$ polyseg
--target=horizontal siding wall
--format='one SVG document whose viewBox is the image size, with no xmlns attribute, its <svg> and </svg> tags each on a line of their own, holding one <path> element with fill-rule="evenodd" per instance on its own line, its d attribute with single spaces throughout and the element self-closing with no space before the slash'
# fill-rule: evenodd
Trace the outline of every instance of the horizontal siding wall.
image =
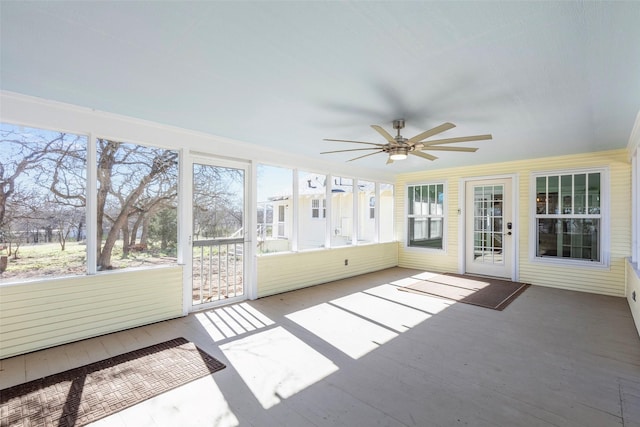
<svg viewBox="0 0 640 427">
<path fill-rule="evenodd" d="M 518 192 L 517 203 L 518 220 L 515 225 L 519 233 L 518 250 L 519 280 L 532 284 L 581 291 L 617 296 L 625 296 L 625 259 L 630 255 L 631 241 L 631 202 L 630 191 L 631 169 L 626 150 L 613 150 L 578 155 L 564 156 L 428 171 L 399 175 L 396 184 L 396 204 L 395 209 L 396 229 L 399 233 L 398 237 L 402 242 L 399 247 L 399 266 L 441 272 L 458 272 L 459 258 L 458 209 L 464 208 L 458 204 L 462 178 L 477 178 L 504 175 L 517 175 Z M 529 245 L 530 207 L 533 197 L 530 193 L 530 176 L 532 172 L 560 170 L 605 167 L 609 168 L 610 210 L 610 268 L 586 268 L 550 265 L 545 263 L 531 261 Z M 406 224 L 405 216 L 406 185 L 435 181 L 447 182 L 447 222 L 446 249 L 444 253 L 430 252 L 404 247 Z"/>
<path fill-rule="evenodd" d="M 640 336 L 640 272 L 628 258 L 627 260 L 626 267 L 627 299 L 634 321 L 638 333 Z M 632 298 L 635 291 L 635 300 Z"/>
<path fill-rule="evenodd" d="M 82 276 L 2 286 L 0 292 L 2 307 L 0 314 L 0 359 L 49 347 L 181 316 L 182 312 L 182 266 L 122 272 L 107 272 L 92 276 Z"/>
<path fill-rule="evenodd" d="M 312 251 L 308 251 L 260 256 L 257 259 L 258 297 L 262 297 L 315 285 L 396 266 L 398 265 L 398 246 L 397 242 Z M 346 267 L 344 260 L 349 260 Z"/>
</svg>

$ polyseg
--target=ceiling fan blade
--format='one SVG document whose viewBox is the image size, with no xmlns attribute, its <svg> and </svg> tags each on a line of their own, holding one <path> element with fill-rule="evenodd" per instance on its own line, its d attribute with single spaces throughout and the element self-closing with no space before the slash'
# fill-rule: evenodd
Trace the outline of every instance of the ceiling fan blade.
<svg viewBox="0 0 640 427">
<path fill-rule="evenodd" d="M 487 140 L 493 139 L 491 134 L 484 134 L 486 135 L 481 135 L 461 137 L 457 137 L 445 139 L 427 141 L 421 142 L 425 147 L 427 146 L 447 144 L 452 143 L 472 141 Z"/>
<path fill-rule="evenodd" d="M 320 154 L 338 153 L 343 152 L 359 151 L 370 150 L 379 150 L 379 148 L 373 147 L 372 148 L 368 148 L 352 149 L 337 150 L 321 152 Z"/>
<path fill-rule="evenodd" d="M 430 146 L 422 148 L 423 150 L 436 151 L 445 151 L 466 152 L 475 152 L 479 149 L 478 148 L 466 147 L 453 147 L 434 146 Z"/>
<path fill-rule="evenodd" d="M 431 161 L 438 159 L 437 158 L 437 157 L 429 154 L 423 153 L 419 151 L 411 151 L 408 153 Z"/>
<path fill-rule="evenodd" d="M 365 155 L 350 159 L 346 161 L 349 162 L 363 158 L 369 156 L 383 152 L 383 150 L 381 150 L 373 153 L 365 154 Z"/>
<path fill-rule="evenodd" d="M 383 128 L 381 126 L 375 125 L 371 125 L 371 127 L 384 137 L 388 142 L 395 143 L 395 141 L 394 137 L 390 134 Z"/>
<path fill-rule="evenodd" d="M 383 146 L 386 144 L 381 144 L 368 142 L 356 141 L 352 140 L 334 139 L 322 139 L 325 141 L 338 142 L 342 142 L 355 143 L 372 145 L 377 146 Z"/>
<path fill-rule="evenodd" d="M 446 122 L 446 123 L 421 133 L 409 139 L 408 141 L 411 145 L 417 142 L 422 141 L 427 138 L 435 135 L 455 127 L 453 123 Z"/>
</svg>

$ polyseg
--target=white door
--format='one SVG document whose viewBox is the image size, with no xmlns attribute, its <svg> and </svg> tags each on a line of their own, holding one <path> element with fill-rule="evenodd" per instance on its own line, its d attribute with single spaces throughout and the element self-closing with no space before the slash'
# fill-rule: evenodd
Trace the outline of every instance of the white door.
<svg viewBox="0 0 640 427">
<path fill-rule="evenodd" d="M 191 264 L 192 268 L 191 291 L 192 301 L 191 310 L 205 308 L 210 305 L 215 305 L 245 299 L 247 295 L 246 271 L 249 271 L 246 264 L 250 261 L 250 257 L 245 256 L 251 237 L 250 231 L 246 227 L 248 166 L 233 162 L 199 158 L 192 162 L 192 228 L 191 232 L 192 242 Z"/>
<path fill-rule="evenodd" d="M 465 194 L 465 210 L 466 214 L 465 223 L 466 240 L 465 269 L 466 273 L 484 275 L 511 279 L 514 246 L 513 235 L 516 226 L 513 224 L 512 211 L 511 189 L 512 183 L 511 178 L 471 181 L 466 181 Z"/>
</svg>

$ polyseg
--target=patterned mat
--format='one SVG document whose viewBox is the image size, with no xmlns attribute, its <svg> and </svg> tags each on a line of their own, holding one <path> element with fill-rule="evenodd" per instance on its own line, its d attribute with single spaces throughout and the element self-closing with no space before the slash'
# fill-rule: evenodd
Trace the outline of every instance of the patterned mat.
<svg viewBox="0 0 640 427">
<path fill-rule="evenodd" d="M 492 278 L 446 273 L 423 280 L 417 280 L 413 284 L 399 288 L 399 290 L 431 295 L 464 303 L 501 311 L 520 295 L 530 285 L 522 283 Z"/>
<path fill-rule="evenodd" d="M 204 352 L 183 338 L 177 338 L 166 342 L 144 348 L 9 388 L 0 391 L 0 427 L 29 426 L 82 426 L 107 416 L 172 389 L 225 368 L 224 364 Z"/>
</svg>

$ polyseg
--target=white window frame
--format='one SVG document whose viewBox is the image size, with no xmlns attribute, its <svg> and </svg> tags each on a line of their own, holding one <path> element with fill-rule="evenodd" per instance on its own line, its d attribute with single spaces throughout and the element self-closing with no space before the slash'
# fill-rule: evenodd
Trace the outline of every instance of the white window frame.
<svg viewBox="0 0 640 427">
<path fill-rule="evenodd" d="M 323 199 L 315 198 L 311 200 L 311 218 L 314 219 L 326 219 L 326 199 Z M 317 211 L 318 216 L 314 216 L 314 211 Z M 318 205 L 316 208 L 314 205 L 316 201 Z M 320 205 L 320 201 L 322 201 L 322 208 Z M 319 215 L 322 214 L 322 216 Z"/>
<path fill-rule="evenodd" d="M 404 236 L 404 248 L 410 251 L 424 251 L 442 253 L 446 253 L 447 243 L 447 221 L 448 190 L 447 181 L 434 181 L 414 183 L 408 183 L 405 187 L 404 203 L 405 207 L 404 224 L 405 229 Z M 409 219 L 418 217 L 431 218 L 442 218 L 442 248 L 434 248 L 415 246 L 411 246 L 409 243 Z M 409 214 L 410 207 L 409 204 L 409 192 L 411 187 L 424 186 L 432 186 L 443 185 L 443 190 L 442 215 L 421 215 Z"/>
<path fill-rule="evenodd" d="M 375 196 L 371 196 L 369 199 L 369 218 L 367 219 L 374 220 L 375 220 L 376 216 L 375 214 L 376 206 L 376 198 Z M 371 203 L 373 200 L 373 206 Z"/>
<path fill-rule="evenodd" d="M 530 200 L 529 259 L 533 262 L 552 265 L 602 269 L 609 268 L 610 262 L 610 190 L 609 169 L 605 167 L 593 167 L 595 168 L 572 169 L 565 169 L 546 171 L 535 171 L 530 174 Z M 557 215 L 551 214 L 541 215 L 537 214 L 536 198 L 537 194 L 536 179 L 540 177 L 585 174 L 593 173 L 600 173 L 600 214 L 561 214 Z M 571 218 L 581 219 L 586 218 L 600 218 L 599 243 L 599 261 L 594 261 L 582 259 L 561 257 L 538 257 L 538 222 L 539 218 L 556 218 L 560 219 Z"/>
</svg>

